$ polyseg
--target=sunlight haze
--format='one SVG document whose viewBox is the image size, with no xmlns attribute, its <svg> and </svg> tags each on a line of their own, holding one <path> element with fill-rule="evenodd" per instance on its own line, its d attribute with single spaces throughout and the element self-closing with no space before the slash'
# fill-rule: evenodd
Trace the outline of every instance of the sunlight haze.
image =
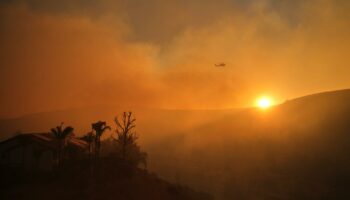
<svg viewBox="0 0 350 200">
<path fill-rule="evenodd" d="M 280 1 L 270 0 L 221 0 L 217 1 L 203 0 L 176 1 L 170 0 L 152 0 L 145 2 L 138 0 L 65 1 L 8 0 L 0 2 L 1 26 L 0 73 L 4 75 L 0 87 L 0 118 L 17 117 L 25 114 L 98 105 L 113 105 L 142 108 L 179 109 L 228 109 L 253 106 L 250 102 L 262 91 L 271 91 L 283 101 L 314 93 L 350 87 L 348 66 L 350 46 L 348 37 L 350 33 L 349 14 L 350 2 L 341 0 Z M 225 67 L 214 67 L 218 63 L 225 63 Z"/>
</svg>

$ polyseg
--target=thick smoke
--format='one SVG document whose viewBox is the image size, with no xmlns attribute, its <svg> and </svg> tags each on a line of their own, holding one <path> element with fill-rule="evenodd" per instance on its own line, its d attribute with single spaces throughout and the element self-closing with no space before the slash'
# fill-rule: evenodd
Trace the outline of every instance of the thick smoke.
<svg viewBox="0 0 350 200">
<path fill-rule="evenodd" d="M 21 115 L 27 113 L 86 106 L 113 104 L 121 106 L 172 108 L 228 108 L 251 105 L 254 98 L 262 93 L 271 93 L 278 101 L 305 94 L 350 86 L 348 78 L 349 25 L 349 2 L 324 0 L 320 1 L 225 1 L 162 1 L 158 0 L 148 1 L 135 0 L 131 1 L 48 1 L 5 1 L 0 4 L 0 44 L 0 71 L 2 75 L 0 90 L 1 99 L 0 116 L 4 117 Z M 214 63 L 224 62 L 228 65 L 224 68 L 215 68 Z"/>
</svg>

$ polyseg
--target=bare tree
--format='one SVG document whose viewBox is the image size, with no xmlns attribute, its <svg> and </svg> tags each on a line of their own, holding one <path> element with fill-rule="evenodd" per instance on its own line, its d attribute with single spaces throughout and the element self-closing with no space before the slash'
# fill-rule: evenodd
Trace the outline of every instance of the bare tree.
<svg viewBox="0 0 350 200">
<path fill-rule="evenodd" d="M 119 120 L 118 116 L 116 117 L 115 118 L 115 122 L 117 126 L 116 131 L 117 135 L 117 139 L 116 140 L 119 145 L 121 148 L 122 159 L 126 161 L 126 158 L 127 148 L 132 145 L 136 143 L 137 137 L 136 133 L 133 129 L 137 126 L 135 125 L 136 119 L 132 116 L 132 112 L 123 112 L 122 118 Z"/>
<path fill-rule="evenodd" d="M 140 147 L 137 143 L 138 136 L 137 135 L 135 130 L 136 124 L 135 125 L 136 119 L 133 117 L 132 112 L 124 112 L 119 120 L 118 116 L 115 118 L 115 122 L 117 126 L 116 130 L 117 138 L 115 139 L 117 146 L 117 152 L 124 161 L 126 161 L 131 164 L 136 165 L 143 164 L 145 168 L 146 166 L 147 168 L 147 153 L 141 151 Z"/>
</svg>

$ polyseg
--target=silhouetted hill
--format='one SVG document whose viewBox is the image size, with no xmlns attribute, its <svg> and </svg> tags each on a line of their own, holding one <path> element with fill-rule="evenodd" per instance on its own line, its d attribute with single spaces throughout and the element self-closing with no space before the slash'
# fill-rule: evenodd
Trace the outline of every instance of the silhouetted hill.
<svg viewBox="0 0 350 200">
<path fill-rule="evenodd" d="M 350 198 L 347 191 L 350 187 L 350 112 L 350 90 L 342 90 L 311 95 L 287 101 L 282 104 L 264 111 L 256 108 L 249 108 L 233 110 L 199 111 L 141 110 L 135 111 L 136 115 L 141 144 L 149 154 L 149 168 L 167 180 L 186 184 L 196 189 L 210 193 L 215 195 L 216 199 L 346 199 Z M 111 125 L 113 117 L 120 110 L 107 108 L 91 108 L 74 111 L 65 111 L 59 114 L 55 113 L 41 114 L 1 122 L 0 129 L 5 129 L 11 126 L 12 133 L 17 128 L 26 132 L 26 127 L 34 126 L 49 128 L 64 120 L 67 124 L 84 127 L 79 130 L 89 130 L 89 122 L 96 118 L 104 120 L 109 118 Z"/>
</svg>

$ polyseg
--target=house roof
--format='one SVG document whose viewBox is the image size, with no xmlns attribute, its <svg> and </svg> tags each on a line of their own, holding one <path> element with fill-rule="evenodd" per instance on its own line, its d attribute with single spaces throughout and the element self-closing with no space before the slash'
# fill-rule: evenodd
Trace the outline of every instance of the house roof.
<svg viewBox="0 0 350 200">
<path fill-rule="evenodd" d="M 57 149 L 59 145 L 58 141 L 56 139 L 52 133 L 23 133 L 25 134 L 20 134 L 1 142 L 0 143 L 0 149 L 2 149 L 1 147 L 12 142 L 19 144 L 32 143 L 37 143 L 51 149 Z M 68 140 L 68 144 L 77 147 L 81 149 L 86 149 L 88 146 L 87 142 L 83 140 L 73 137 Z M 13 145 L 8 145 L 11 146 Z"/>
</svg>

